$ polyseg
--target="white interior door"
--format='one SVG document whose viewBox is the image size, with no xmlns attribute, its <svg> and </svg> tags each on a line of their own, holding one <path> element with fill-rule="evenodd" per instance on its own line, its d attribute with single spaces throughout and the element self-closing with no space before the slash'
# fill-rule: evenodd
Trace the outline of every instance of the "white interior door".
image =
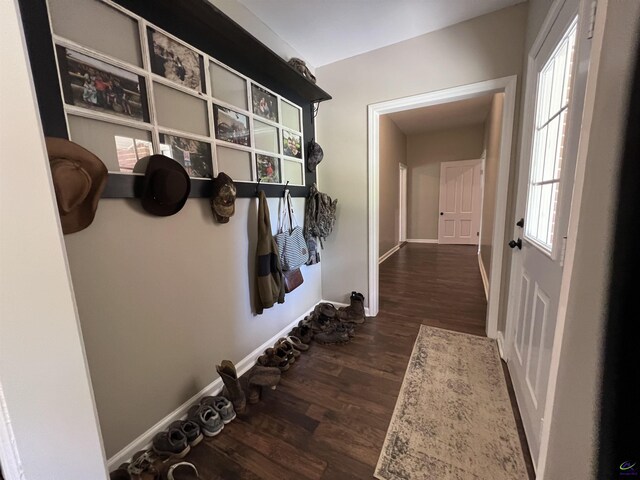
<svg viewBox="0 0 640 480">
<path fill-rule="evenodd" d="M 563 265 L 563 252 L 571 207 L 571 201 L 589 55 L 589 43 L 584 32 L 585 15 L 578 16 L 579 0 L 566 0 L 538 52 L 530 59 L 527 85 L 526 134 L 521 161 L 517 200 L 518 218 L 525 218 L 514 230 L 517 240 L 509 243 L 513 250 L 511 280 L 509 291 L 509 335 L 506 341 L 508 364 L 534 464 L 537 463 L 549 375 Z"/>
<path fill-rule="evenodd" d="M 438 244 L 478 244 L 479 237 L 481 206 L 481 160 L 468 160 L 464 161 L 442 162 L 440 174 Z"/>
<path fill-rule="evenodd" d="M 406 165 L 400 164 L 399 167 L 399 179 L 400 183 L 399 188 L 399 204 L 400 208 L 399 217 L 399 243 L 405 242 L 407 237 L 407 169 Z"/>
</svg>

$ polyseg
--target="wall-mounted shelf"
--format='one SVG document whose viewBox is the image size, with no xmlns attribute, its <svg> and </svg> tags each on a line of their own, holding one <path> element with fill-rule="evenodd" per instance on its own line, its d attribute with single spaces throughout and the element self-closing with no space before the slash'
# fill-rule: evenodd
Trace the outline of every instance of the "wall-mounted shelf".
<svg viewBox="0 0 640 480">
<path fill-rule="evenodd" d="M 332 99 L 329 94 L 300 74 L 284 60 L 205 0 L 190 0 L 178 2 L 171 0 L 110 0 L 114 3 L 124 8 L 202 51 L 300 107 L 302 115 L 304 149 L 313 137 L 314 127 L 314 103 Z M 54 46 L 46 0 L 19 0 L 36 91 L 45 135 L 69 138 L 65 116 L 65 104 L 58 85 L 58 70 L 54 53 Z M 143 176 L 117 173 L 110 173 L 103 198 L 134 198 L 140 196 Z M 206 179 L 192 179 L 191 197 L 209 197 L 211 192 L 211 181 Z M 307 196 L 311 185 L 316 182 L 316 173 L 306 171 L 304 186 L 290 186 L 292 196 Z M 255 197 L 255 183 L 237 182 L 238 197 Z M 283 185 L 266 183 L 259 187 L 269 197 L 282 196 Z"/>
<path fill-rule="evenodd" d="M 126 8 L 219 60 L 282 95 L 310 103 L 331 100 L 331 96 L 315 84 L 301 75 L 283 59 L 206 0 L 114 0 L 114 2 Z"/>
</svg>

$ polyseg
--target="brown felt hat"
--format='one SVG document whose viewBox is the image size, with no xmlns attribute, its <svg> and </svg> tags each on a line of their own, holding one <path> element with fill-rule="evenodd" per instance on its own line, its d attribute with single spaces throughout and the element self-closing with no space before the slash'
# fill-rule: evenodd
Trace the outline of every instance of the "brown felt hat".
<svg viewBox="0 0 640 480">
<path fill-rule="evenodd" d="M 98 157 L 81 146 L 63 138 L 47 137 L 46 142 L 53 182 L 63 233 L 68 234 L 77 232 L 84 229 L 90 225 L 94 219 L 100 197 L 106 185 L 108 174 L 107 168 Z"/>
<path fill-rule="evenodd" d="M 178 213 L 186 202 L 190 192 L 191 184 L 188 174 L 180 164 L 167 156 L 157 154 L 150 156 L 144 178 L 141 202 L 144 209 L 151 214 L 159 216 L 169 216 Z"/>
<path fill-rule="evenodd" d="M 233 216 L 235 212 L 235 202 L 237 193 L 235 184 L 231 178 L 223 172 L 220 172 L 218 176 L 213 180 L 213 184 L 211 202 L 212 211 L 215 218 L 219 223 L 229 223 L 229 217 Z"/>
</svg>

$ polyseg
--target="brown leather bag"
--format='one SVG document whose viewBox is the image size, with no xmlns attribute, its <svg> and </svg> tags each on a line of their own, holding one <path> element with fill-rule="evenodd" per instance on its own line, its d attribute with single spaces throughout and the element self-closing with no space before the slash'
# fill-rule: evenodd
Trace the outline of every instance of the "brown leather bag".
<svg viewBox="0 0 640 480">
<path fill-rule="evenodd" d="M 288 293 L 294 290 L 301 285 L 304 281 L 300 268 L 290 270 L 283 272 L 284 276 L 285 288 L 285 292 Z"/>
</svg>

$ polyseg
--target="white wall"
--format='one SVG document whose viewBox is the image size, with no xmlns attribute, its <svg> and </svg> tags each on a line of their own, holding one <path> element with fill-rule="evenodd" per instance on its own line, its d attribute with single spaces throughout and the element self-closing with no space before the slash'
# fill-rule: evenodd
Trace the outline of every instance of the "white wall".
<svg viewBox="0 0 640 480">
<path fill-rule="evenodd" d="M 306 61 L 304 56 L 279 36 L 252 12 L 237 0 L 208 0 L 216 7 L 280 56 L 287 61 L 293 57 L 300 58 Z M 315 67 L 307 63 L 307 67 L 314 73 Z"/>
<path fill-rule="evenodd" d="M 82 342 L 55 203 L 46 154 L 16 4 L 11 0 L 0 1 L 0 63 L 3 67 L 0 77 L 0 143 L 3 149 L 0 169 L 0 383 L 5 397 L 8 419 L 15 435 L 15 443 L 21 459 L 24 477 L 9 476 L 8 480 L 23 478 L 30 480 L 99 480 L 107 477 L 104 457 Z M 13 463 L 4 455 L 1 462 L 7 467 Z"/>
<path fill-rule="evenodd" d="M 367 180 L 367 105 L 378 102 L 521 73 L 526 13 L 526 4 L 521 4 L 461 23 L 442 30 L 334 63 L 317 69 L 318 82 L 334 99 L 322 105 L 318 119 L 318 138 L 326 153 L 319 174 L 320 188 L 339 200 L 337 222 L 334 232 L 325 244 L 323 271 L 323 293 L 325 298 L 337 301 L 346 301 L 351 290 L 362 291 L 368 298 Z"/>
</svg>

